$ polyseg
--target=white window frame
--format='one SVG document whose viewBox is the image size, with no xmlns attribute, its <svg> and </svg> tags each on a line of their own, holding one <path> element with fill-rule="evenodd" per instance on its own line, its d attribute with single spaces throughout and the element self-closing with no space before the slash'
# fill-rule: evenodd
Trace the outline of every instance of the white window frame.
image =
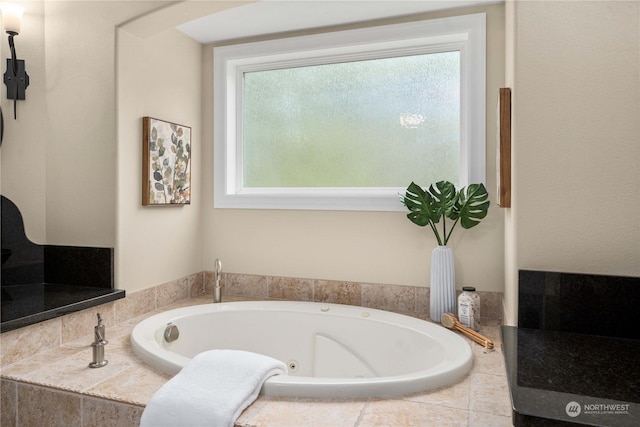
<svg viewBox="0 0 640 427">
<path fill-rule="evenodd" d="M 406 188 L 244 188 L 242 184 L 242 84 L 244 72 L 326 63 L 327 58 L 336 62 L 445 51 L 459 50 L 461 55 L 461 99 L 460 186 L 476 183 L 485 183 L 486 175 L 486 111 L 486 18 L 484 13 L 298 37 L 218 47 L 213 48 L 214 100 L 214 208 L 225 208 L 398 211 L 406 210 L 399 201 L 398 193 L 403 194 Z"/>
</svg>

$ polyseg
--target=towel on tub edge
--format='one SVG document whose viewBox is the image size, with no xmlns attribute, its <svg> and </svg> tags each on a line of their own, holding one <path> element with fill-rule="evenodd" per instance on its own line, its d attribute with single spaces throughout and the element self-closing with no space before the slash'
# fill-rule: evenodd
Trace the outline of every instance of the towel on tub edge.
<svg viewBox="0 0 640 427">
<path fill-rule="evenodd" d="M 159 389 L 153 396 L 143 412 L 140 427 L 179 426 L 183 427 L 194 426 L 232 427 L 242 411 L 252 403 L 258 396 L 263 383 L 271 376 L 279 374 L 286 374 L 287 370 L 285 363 L 270 357 L 250 352 L 234 350 L 212 350 L 198 354 L 177 374 Z"/>
</svg>

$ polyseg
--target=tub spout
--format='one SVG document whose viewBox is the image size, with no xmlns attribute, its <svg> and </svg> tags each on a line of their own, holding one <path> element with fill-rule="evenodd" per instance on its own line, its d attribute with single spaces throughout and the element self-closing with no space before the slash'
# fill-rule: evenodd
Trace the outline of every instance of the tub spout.
<svg viewBox="0 0 640 427">
<path fill-rule="evenodd" d="M 213 301 L 215 303 L 219 303 L 222 301 L 220 280 L 221 278 L 222 265 L 221 261 L 218 257 L 215 262 L 214 278 Z"/>
</svg>

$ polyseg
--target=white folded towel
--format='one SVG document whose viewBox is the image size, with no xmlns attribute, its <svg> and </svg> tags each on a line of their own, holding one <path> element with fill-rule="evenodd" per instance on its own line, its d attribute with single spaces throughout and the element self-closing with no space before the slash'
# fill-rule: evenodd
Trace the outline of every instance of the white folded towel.
<svg viewBox="0 0 640 427">
<path fill-rule="evenodd" d="M 186 366 L 155 393 L 146 407 L 141 418 L 141 427 L 158 427 L 162 426 L 199 427 L 209 426 L 218 427 L 232 427 L 242 411 L 252 403 L 258 396 L 264 381 L 274 374 L 287 374 L 286 366 L 283 362 L 267 356 L 244 351 L 232 350 L 211 350 L 196 355 Z"/>
</svg>

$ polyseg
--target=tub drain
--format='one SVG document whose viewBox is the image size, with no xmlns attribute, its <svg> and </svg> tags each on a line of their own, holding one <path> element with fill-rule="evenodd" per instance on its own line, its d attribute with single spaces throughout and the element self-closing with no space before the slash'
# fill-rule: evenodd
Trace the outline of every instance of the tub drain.
<svg viewBox="0 0 640 427">
<path fill-rule="evenodd" d="M 287 365 L 289 372 L 295 372 L 298 370 L 299 366 L 298 362 L 295 360 L 291 360 L 287 362 Z"/>
</svg>

